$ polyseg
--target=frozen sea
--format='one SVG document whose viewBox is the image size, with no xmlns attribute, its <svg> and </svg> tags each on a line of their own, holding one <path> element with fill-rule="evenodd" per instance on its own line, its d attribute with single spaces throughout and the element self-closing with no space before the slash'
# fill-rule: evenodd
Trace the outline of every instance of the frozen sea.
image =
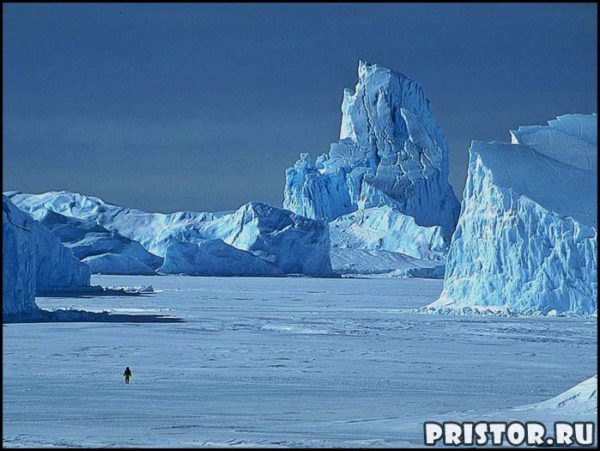
<svg viewBox="0 0 600 451">
<path fill-rule="evenodd" d="M 422 279 L 358 279 L 93 276 L 93 285 L 152 285 L 158 293 L 141 297 L 37 298 L 38 306 L 49 309 L 72 308 L 120 313 L 173 315 L 185 321 L 180 323 L 44 323 L 3 325 L 3 440 L 4 446 L 180 446 L 423 446 L 422 421 L 431 420 L 495 417 L 509 421 L 513 407 L 544 401 L 596 374 L 597 352 L 596 318 L 552 318 L 450 317 L 409 313 L 411 309 L 430 303 L 440 294 L 442 281 Z M 134 371 L 131 385 L 125 385 L 121 375 L 126 365 Z"/>
</svg>

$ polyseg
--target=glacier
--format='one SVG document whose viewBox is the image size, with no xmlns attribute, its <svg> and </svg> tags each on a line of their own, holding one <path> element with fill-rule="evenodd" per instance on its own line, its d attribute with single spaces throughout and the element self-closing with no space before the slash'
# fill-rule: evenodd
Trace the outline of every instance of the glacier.
<svg viewBox="0 0 600 451">
<path fill-rule="evenodd" d="M 547 126 L 521 127 L 511 133 L 511 144 L 474 141 L 471 146 L 468 173 L 460 216 L 449 250 L 443 290 L 439 299 L 429 306 L 430 310 L 451 312 L 466 308 L 482 307 L 491 311 L 509 310 L 521 314 L 560 314 L 597 315 L 597 115 L 570 114 L 549 121 Z"/>
<path fill-rule="evenodd" d="M 231 212 L 178 212 L 170 214 L 152 213 L 122 207 L 105 202 L 101 198 L 64 191 L 39 194 L 28 194 L 16 192 L 5 193 L 18 207 L 33 215 L 43 215 L 48 211 L 67 217 L 97 224 L 107 230 L 118 234 L 140 244 L 147 252 L 164 259 L 169 248 L 173 243 L 192 243 L 197 244 L 217 239 L 238 250 L 248 252 L 271 265 L 264 266 L 252 260 L 251 266 L 247 268 L 248 274 L 259 275 L 272 271 L 271 266 L 277 268 L 276 272 L 286 274 L 331 275 L 329 227 L 325 221 L 306 218 L 283 209 L 277 208 L 258 202 L 250 202 Z M 190 260 L 187 256 L 186 252 L 180 252 L 183 260 L 176 271 L 187 266 L 195 273 L 203 272 L 196 267 L 201 260 Z M 173 247 L 169 255 L 170 262 L 162 266 L 163 270 L 175 269 L 173 259 L 183 247 Z M 216 259 L 212 264 L 219 265 L 223 255 L 207 251 L 203 256 L 204 261 L 212 256 Z M 99 264 L 110 264 L 106 259 Z M 239 261 L 250 262 L 250 258 Z"/>
<path fill-rule="evenodd" d="M 87 266 L 74 257 L 71 251 L 62 245 L 60 241 L 52 232 L 15 206 L 7 197 L 3 196 L 3 313 L 5 321 L 34 315 L 38 310 L 35 301 L 35 294 L 46 289 L 90 286 L 90 272 Z"/>
<path fill-rule="evenodd" d="M 435 124 L 429 102 L 426 98 L 420 85 L 406 76 L 381 66 L 360 61 L 358 68 L 358 81 L 354 93 L 345 89 L 342 105 L 342 120 L 339 142 L 331 145 L 329 153 L 320 155 L 313 164 L 308 153 L 302 154 L 294 166 L 287 170 L 284 194 L 284 208 L 309 218 L 324 218 L 330 221 L 359 209 L 389 206 L 408 216 L 412 216 L 419 226 L 440 226 L 444 237 L 448 241 L 455 227 L 460 205 L 448 181 L 448 149 L 443 133 Z"/>
</svg>

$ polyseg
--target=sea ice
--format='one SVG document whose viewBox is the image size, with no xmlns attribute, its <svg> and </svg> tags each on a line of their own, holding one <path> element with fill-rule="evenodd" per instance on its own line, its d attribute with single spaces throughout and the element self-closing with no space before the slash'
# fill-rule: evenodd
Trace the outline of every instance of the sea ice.
<svg viewBox="0 0 600 451">
<path fill-rule="evenodd" d="M 107 311 L 112 314 L 172 315 L 185 321 L 160 324 L 133 322 L 7 324 L 3 331 L 3 442 L 6 447 L 67 446 L 191 447 L 223 445 L 278 447 L 423 447 L 423 421 L 512 420 L 597 421 L 595 411 L 567 417 L 567 408 L 514 411 L 515 407 L 547 401 L 597 372 L 597 319 L 578 317 L 453 317 L 410 314 L 410 309 L 426 305 L 440 295 L 441 280 L 410 279 L 272 278 L 256 277 L 92 276 L 92 283 L 105 286 L 154 286 L 156 293 L 148 296 L 110 296 L 37 299 L 41 308 Z M 122 376 L 125 365 L 133 368 L 132 384 L 125 385 Z"/>
</svg>

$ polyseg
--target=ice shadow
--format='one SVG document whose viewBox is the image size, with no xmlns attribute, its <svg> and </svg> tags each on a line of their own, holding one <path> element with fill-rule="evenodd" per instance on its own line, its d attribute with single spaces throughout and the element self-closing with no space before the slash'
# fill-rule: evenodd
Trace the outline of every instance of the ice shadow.
<svg viewBox="0 0 600 451">
<path fill-rule="evenodd" d="M 48 288 L 36 291 L 36 297 L 50 297 L 61 298 L 65 297 L 72 298 L 84 298 L 126 296 L 140 296 L 144 297 L 156 294 L 150 286 L 151 291 L 126 291 L 124 287 L 118 288 L 103 287 L 98 285 L 93 286 L 58 288 Z"/>
<path fill-rule="evenodd" d="M 15 315 L 3 314 L 3 323 L 33 323 L 56 322 L 90 322 L 135 323 L 181 323 L 186 321 L 178 317 L 165 315 L 146 314 L 142 315 L 130 314 L 116 314 L 108 312 L 92 312 L 80 310 L 59 310 L 51 311 L 39 309 L 26 315 Z"/>
<path fill-rule="evenodd" d="M 186 322 L 181 318 L 168 315 L 146 314 L 118 314 L 107 311 L 95 312 L 73 309 L 43 310 L 36 305 L 33 309 L 17 314 L 10 314 L 3 312 L 2 323 L 35 323 L 58 322 L 91 322 L 146 323 L 177 323 Z M 98 286 L 70 287 L 54 287 L 36 291 L 36 297 L 92 298 L 106 296 L 110 297 L 119 296 L 151 296 L 155 294 L 152 286 L 142 287 L 138 290 L 131 291 L 124 287 L 113 288 Z"/>
</svg>

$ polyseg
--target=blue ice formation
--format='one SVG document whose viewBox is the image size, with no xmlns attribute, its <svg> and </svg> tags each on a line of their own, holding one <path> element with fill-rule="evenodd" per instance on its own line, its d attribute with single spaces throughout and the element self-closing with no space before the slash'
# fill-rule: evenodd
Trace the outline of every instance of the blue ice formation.
<svg viewBox="0 0 600 451">
<path fill-rule="evenodd" d="M 18 207 L 31 214 L 43 216 L 47 210 L 69 218 L 76 218 L 87 223 L 91 222 L 140 244 L 148 252 L 161 258 L 165 257 L 172 243 L 199 243 L 217 239 L 239 250 L 248 252 L 270 264 L 265 266 L 250 259 L 243 259 L 244 263 L 253 261 L 243 272 L 248 275 L 262 275 L 273 266 L 281 273 L 288 274 L 293 273 L 315 275 L 331 274 L 329 250 L 330 244 L 328 226 L 324 221 L 305 218 L 288 211 L 257 202 L 251 202 L 232 212 L 205 213 L 181 212 L 169 214 L 149 213 L 139 210 L 125 208 L 105 202 L 101 198 L 63 191 L 38 194 L 27 194 L 15 192 L 6 193 Z M 162 270 L 178 267 L 177 272 L 186 267 L 192 268 L 194 274 L 203 273 L 198 267 L 199 262 L 209 263 L 207 259 L 212 255 L 216 260 L 212 263 L 218 268 L 222 257 L 219 253 L 206 252 L 200 260 L 188 260 L 189 248 L 180 255 L 188 261 L 175 266 L 172 258 L 185 247 L 173 247 L 169 255 L 169 262 L 163 265 Z M 106 265 L 105 271 L 110 270 L 110 261 L 107 256 L 101 263 Z M 86 232 L 85 239 L 96 240 Z M 130 244 L 126 255 L 132 256 Z"/>
<path fill-rule="evenodd" d="M 284 205 L 290 212 L 252 201 L 236 211 L 212 213 L 180 212 L 169 214 L 150 213 L 116 206 L 95 197 L 66 192 L 53 192 L 37 195 L 8 193 L 18 207 L 48 223 L 65 244 L 95 272 L 123 274 L 151 274 L 157 270 L 199 274 L 215 272 L 207 266 L 221 267 L 221 256 L 228 252 L 249 264 L 248 268 L 232 268 L 233 273 L 264 275 L 273 272 L 317 275 L 361 270 L 370 273 L 385 271 L 412 274 L 409 268 L 437 268 L 433 272 L 438 276 L 459 211 L 459 204 L 448 182 L 448 151 L 444 136 L 434 122 L 429 104 L 420 85 L 404 76 L 383 67 L 360 62 L 358 83 L 355 92 L 345 91 L 342 107 L 342 124 L 339 142 L 313 164 L 306 154 L 287 173 Z M 224 244 L 264 260 L 267 266 L 220 244 L 200 245 L 211 240 L 221 240 Z M 330 246 L 338 266 L 331 267 Z M 330 241 L 327 221 L 331 221 L 333 233 Z M 192 250 L 200 251 L 201 256 L 190 258 Z M 358 266 L 350 259 L 363 257 Z M 197 244 L 196 248 L 179 243 Z"/>
<path fill-rule="evenodd" d="M 282 275 L 283 273 L 277 266 L 247 251 L 238 249 L 219 239 L 196 242 L 172 242 L 167 248 L 163 264 L 158 271 L 162 274 L 177 274 L 211 276 L 259 276 Z"/>
<path fill-rule="evenodd" d="M 443 261 L 415 258 L 401 253 L 377 249 L 346 248 L 342 247 L 331 247 L 331 260 L 334 271 L 347 277 L 358 276 L 397 278 L 428 278 L 443 279 L 445 267 Z"/>
<path fill-rule="evenodd" d="M 544 126 L 523 127 L 511 132 L 512 144 L 475 142 L 471 145 L 468 173 L 460 216 L 449 250 L 443 291 L 439 299 L 429 307 L 439 311 L 478 307 L 493 309 L 507 309 L 524 314 L 597 314 L 597 115 L 572 114 L 558 117 Z"/>
<path fill-rule="evenodd" d="M 442 228 L 438 226 L 427 227 L 418 225 L 413 217 L 403 214 L 398 210 L 389 206 L 382 206 L 360 210 L 341 216 L 330 222 L 330 235 L 332 248 L 344 248 L 370 250 L 381 250 L 388 251 L 419 259 L 443 261 L 448 250 L 448 244 L 444 239 Z"/>
<path fill-rule="evenodd" d="M 148 275 L 155 274 L 155 270 L 162 264 L 162 258 L 148 252 L 139 243 L 121 235 L 114 231 L 110 231 L 91 220 L 84 220 L 59 214 L 49 210 L 42 209 L 33 212 L 32 217 L 47 227 L 57 236 L 66 247 L 70 248 L 74 255 L 89 266 L 91 273 L 114 274 L 127 274 Z"/>
<path fill-rule="evenodd" d="M 3 195 L 3 316 L 14 318 L 33 316 L 38 310 L 35 301 L 36 293 L 48 289 L 80 287 L 89 286 L 90 280 L 90 272 L 87 266 L 75 258 L 70 250 L 62 245 L 60 241 L 52 232 L 11 203 L 7 197 Z"/>
<path fill-rule="evenodd" d="M 297 162 L 286 171 L 286 182 L 284 194 L 284 208 L 309 218 L 325 218 L 330 221 L 359 209 L 386 206 L 393 207 L 403 214 L 412 217 L 419 226 L 440 226 L 447 242 L 453 232 L 459 212 L 459 203 L 448 182 L 448 148 L 442 132 L 435 124 L 429 102 L 425 97 L 421 86 L 405 76 L 378 65 L 359 62 L 358 73 L 359 79 L 354 93 L 345 89 L 342 107 L 342 122 L 339 142 L 332 144 L 329 153 L 321 155 L 313 164 L 308 154 L 302 154 Z"/>
</svg>

